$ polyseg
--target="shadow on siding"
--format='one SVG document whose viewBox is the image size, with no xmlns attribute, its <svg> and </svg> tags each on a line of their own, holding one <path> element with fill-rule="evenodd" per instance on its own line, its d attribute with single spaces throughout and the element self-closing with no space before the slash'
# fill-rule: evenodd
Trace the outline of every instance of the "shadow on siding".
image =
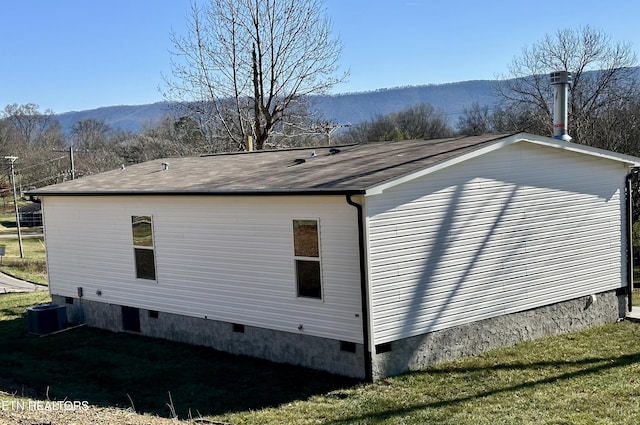
<svg viewBox="0 0 640 425">
<path fill-rule="evenodd" d="M 464 184 L 459 182 L 450 201 L 445 215 L 439 224 L 433 247 L 430 251 L 418 283 L 411 297 L 411 305 L 404 324 L 403 335 L 414 334 L 419 329 L 423 333 L 433 332 L 443 320 L 451 303 L 459 293 L 474 267 L 480 258 L 517 193 L 519 186 L 513 186 L 507 198 L 498 202 L 503 202 L 499 213 L 483 237 L 481 242 L 474 252 L 465 256 L 464 270 L 456 276 L 455 283 L 446 285 L 450 290 L 443 301 L 432 311 L 423 305 L 429 300 L 429 295 L 435 275 L 443 270 L 442 261 L 452 251 L 451 234 L 454 228 L 454 222 L 461 198 L 464 193 Z M 465 219 L 466 223 L 463 229 L 470 229 L 476 215 L 496 201 L 490 199 L 483 202 L 483 206 L 475 210 L 473 215 Z M 468 313 L 472 315 L 474 297 L 465 306 L 470 309 Z M 429 320 L 425 327 L 424 315 L 426 310 Z M 482 295 L 482 289 L 477 289 L 477 296 Z"/>
</svg>

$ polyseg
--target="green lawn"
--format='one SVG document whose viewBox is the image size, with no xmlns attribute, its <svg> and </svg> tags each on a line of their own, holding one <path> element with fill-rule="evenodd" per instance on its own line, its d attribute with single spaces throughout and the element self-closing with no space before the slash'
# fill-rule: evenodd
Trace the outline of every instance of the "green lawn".
<svg viewBox="0 0 640 425">
<path fill-rule="evenodd" d="M 12 200 L 5 200 L 4 203 L 0 203 L 0 233 L 16 233 L 16 220 L 14 206 Z"/>
<path fill-rule="evenodd" d="M 92 405 L 129 407 L 134 406 L 137 411 L 169 416 L 168 402 L 170 393 L 177 414 L 184 419 L 190 412 L 213 415 L 238 410 L 246 411 L 284 404 L 300 399 L 354 385 L 356 381 L 307 369 L 274 364 L 269 362 L 230 355 L 206 348 L 154 339 L 123 333 L 119 334 L 85 327 L 42 338 L 26 333 L 25 307 L 48 301 L 47 294 L 0 294 L 0 390 L 9 393 L 26 394 L 36 398 L 45 398 L 47 391 L 51 399 L 88 400 Z"/>
<path fill-rule="evenodd" d="M 30 282 L 44 284 L 48 283 L 46 264 L 45 244 L 42 237 L 30 238 L 29 236 L 35 233 L 42 234 L 42 227 L 22 227 L 21 232 L 24 237 L 22 240 L 24 258 L 20 257 L 19 243 L 17 237 L 17 233 L 14 207 L 12 202 L 6 202 L 0 205 L 0 235 L 10 236 L 14 234 L 14 237 L 0 239 L 0 245 L 5 245 L 6 249 L 5 255 L 0 263 L 0 271 Z"/>
<path fill-rule="evenodd" d="M 238 424 L 275 424 L 279 423 L 302 424 L 324 423 L 339 424 L 447 424 L 455 425 L 500 424 L 634 424 L 640 423 L 640 328 L 635 324 L 624 322 L 577 333 L 520 344 L 514 347 L 496 350 L 482 356 L 448 363 L 423 372 L 413 373 L 371 384 L 331 392 L 275 408 L 221 415 L 215 420 Z"/>
<path fill-rule="evenodd" d="M 15 211 L 13 201 L 10 199 L 0 204 L 0 234 L 17 234 Z M 21 232 L 25 234 L 34 233 L 42 233 L 42 227 L 27 227 L 21 226 Z M 23 200 L 18 201 L 18 207 L 31 203 Z"/>
<path fill-rule="evenodd" d="M 640 422 L 640 325 L 626 322 L 612 324 L 585 331 L 520 344 L 513 347 L 495 350 L 481 356 L 448 363 L 427 370 L 367 384 L 314 371 L 225 354 L 209 349 L 131 335 L 81 328 L 42 338 L 27 335 L 24 311 L 26 306 L 46 301 L 46 294 L 9 294 L 0 296 L 0 391 L 45 399 L 47 390 L 51 399 L 86 400 L 97 406 L 134 407 L 139 412 L 170 416 L 170 402 L 180 418 L 203 416 L 212 423 L 253 424 L 556 424 L 636 424 Z"/>
<path fill-rule="evenodd" d="M 5 245 L 5 254 L 0 264 L 0 271 L 30 282 L 44 284 L 48 283 L 46 264 L 46 257 L 44 240 L 40 237 L 35 238 L 22 238 L 24 258 L 20 258 L 20 252 L 18 239 L 0 239 L 0 245 Z"/>
</svg>

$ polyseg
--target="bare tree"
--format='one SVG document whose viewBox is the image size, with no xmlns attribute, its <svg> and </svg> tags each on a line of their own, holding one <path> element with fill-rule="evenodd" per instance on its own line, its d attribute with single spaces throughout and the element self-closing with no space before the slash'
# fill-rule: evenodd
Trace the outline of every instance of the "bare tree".
<svg viewBox="0 0 640 425">
<path fill-rule="evenodd" d="M 489 107 L 486 105 L 481 105 L 477 102 L 474 102 L 469 108 L 465 107 L 462 115 L 459 116 L 458 121 L 458 130 L 461 134 L 468 135 L 480 135 L 492 131 L 489 111 Z"/>
<path fill-rule="evenodd" d="M 0 156 L 10 155 L 13 148 L 14 142 L 18 139 L 18 135 L 17 131 L 13 125 L 9 121 L 5 119 L 0 119 Z"/>
<path fill-rule="evenodd" d="M 435 109 L 431 104 L 420 103 L 407 108 L 402 111 L 380 116 L 369 121 L 360 123 L 349 128 L 340 138 L 341 142 L 352 143 L 364 143 L 380 141 L 395 141 L 415 139 L 432 139 L 452 136 L 453 132 L 443 112 Z"/>
<path fill-rule="evenodd" d="M 589 132 L 590 122 L 606 113 L 611 107 L 620 107 L 638 95 L 638 83 L 635 77 L 636 56 L 629 43 L 614 43 L 606 33 L 588 26 L 579 29 L 564 29 L 546 37 L 529 47 L 524 48 L 521 56 L 514 59 L 509 69 L 509 73 L 503 78 L 498 91 L 506 106 L 528 111 L 532 121 L 528 126 L 534 128 L 545 128 L 550 134 L 552 123 L 552 113 L 551 109 L 553 93 L 549 80 L 549 72 L 566 70 L 572 72 L 574 82 L 570 85 L 569 108 L 569 132 L 575 142 L 588 144 L 592 142 Z"/>
<path fill-rule="evenodd" d="M 59 122 L 50 109 L 40 113 L 38 105 L 30 103 L 25 105 L 11 104 L 6 106 L 0 115 L 0 154 L 14 156 L 20 158 L 16 164 L 16 177 L 20 187 L 40 186 L 46 184 L 55 183 L 62 174 L 65 167 L 61 163 L 62 159 L 52 152 L 56 149 L 65 148 L 65 137 Z"/>
<path fill-rule="evenodd" d="M 640 99 L 637 99 L 621 107 L 612 108 L 600 117 L 590 123 L 589 133 L 594 134 L 594 146 L 609 150 L 628 154 L 636 156 L 640 156 L 640 145 L 638 142 L 640 139 Z"/>
<path fill-rule="evenodd" d="M 112 139 L 113 130 L 104 120 L 93 118 L 87 118 L 76 122 L 71 128 L 70 148 L 74 150 L 75 166 L 74 173 L 76 178 L 112 169 L 121 164 L 122 160 L 115 154 L 116 144 Z"/>
<path fill-rule="evenodd" d="M 103 147 L 107 140 L 110 127 L 102 120 L 92 118 L 88 118 L 76 122 L 71 129 L 71 141 L 77 148 L 89 150 Z"/>
<path fill-rule="evenodd" d="M 11 123 L 16 131 L 21 142 L 28 144 L 35 142 L 39 137 L 45 133 L 48 128 L 57 122 L 52 111 L 48 110 L 40 113 L 38 105 L 30 103 L 25 105 L 11 104 L 7 105 L 3 112 L 4 118 L 7 122 Z"/>
<path fill-rule="evenodd" d="M 540 134 L 544 135 L 549 133 L 549 129 L 546 122 L 547 117 L 544 112 L 533 108 L 522 105 L 511 105 L 505 108 L 501 107 L 495 108 L 488 118 L 491 132 L 496 133 L 503 133 L 527 131 L 536 134 Z M 535 128 L 536 124 L 542 125 Z"/>
<path fill-rule="evenodd" d="M 210 0 L 202 7 L 192 4 L 187 35 L 172 34 L 175 58 L 172 62 L 173 79 L 164 78 L 167 85 L 166 98 L 179 104 L 190 113 L 206 117 L 199 123 L 201 128 L 218 130 L 239 149 L 246 149 L 247 136 L 253 136 L 256 149 L 261 149 L 278 123 L 285 119 L 288 111 L 307 95 L 323 93 L 346 78 L 346 74 L 339 75 L 337 62 L 342 47 L 340 42 L 331 36 L 332 25 L 324 12 L 323 0 Z"/>
<path fill-rule="evenodd" d="M 65 148 L 65 138 L 61 127 L 58 121 L 54 120 L 31 144 L 20 143 L 13 146 L 11 155 L 14 155 L 20 158 L 16 162 L 16 176 L 19 186 L 24 189 L 56 183 L 63 180 L 68 175 L 69 167 L 69 162 L 67 156 L 59 152 Z"/>
</svg>

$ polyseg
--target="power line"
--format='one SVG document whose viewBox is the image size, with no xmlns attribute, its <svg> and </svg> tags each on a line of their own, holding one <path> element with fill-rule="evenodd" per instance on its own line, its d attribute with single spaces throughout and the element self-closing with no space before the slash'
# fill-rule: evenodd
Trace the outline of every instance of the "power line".
<svg viewBox="0 0 640 425">
<path fill-rule="evenodd" d="M 57 161 L 59 161 L 66 158 L 66 156 L 62 156 L 53 159 L 36 164 L 28 166 L 18 169 L 16 169 L 16 172 L 21 172 L 24 170 L 28 170 L 28 169 L 42 166 L 42 165 Z"/>
<path fill-rule="evenodd" d="M 25 187 L 37 186 L 38 183 L 50 181 L 54 179 L 55 177 L 56 181 L 58 177 L 62 176 L 66 173 L 57 173 L 59 174 L 49 176 L 39 180 L 27 183 L 26 184 L 22 183 L 22 186 Z"/>
</svg>

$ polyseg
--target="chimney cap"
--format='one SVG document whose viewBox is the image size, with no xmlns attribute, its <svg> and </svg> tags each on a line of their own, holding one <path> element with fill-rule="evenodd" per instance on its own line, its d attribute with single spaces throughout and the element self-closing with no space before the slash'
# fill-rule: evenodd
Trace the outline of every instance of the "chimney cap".
<svg viewBox="0 0 640 425">
<path fill-rule="evenodd" d="M 556 71 L 551 73 L 550 74 L 551 83 L 552 85 L 559 84 L 567 84 L 572 82 L 572 73 L 568 71 Z"/>
</svg>

